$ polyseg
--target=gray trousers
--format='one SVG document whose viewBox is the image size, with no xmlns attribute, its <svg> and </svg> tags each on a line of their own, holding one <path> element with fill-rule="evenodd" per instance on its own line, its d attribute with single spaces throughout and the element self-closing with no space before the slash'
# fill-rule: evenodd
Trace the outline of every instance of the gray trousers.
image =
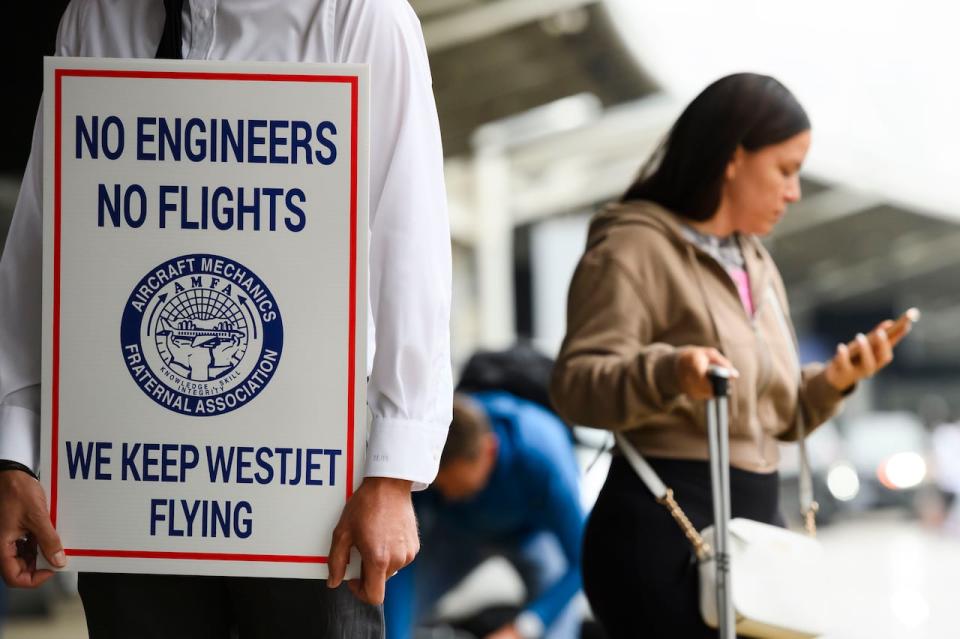
<svg viewBox="0 0 960 639">
<path fill-rule="evenodd" d="M 383 639 L 384 627 L 382 608 L 363 603 L 354 597 L 345 584 L 335 590 L 328 589 L 325 581 L 316 580 L 91 573 L 80 573 L 79 590 L 85 612 L 90 639 Z"/>
</svg>

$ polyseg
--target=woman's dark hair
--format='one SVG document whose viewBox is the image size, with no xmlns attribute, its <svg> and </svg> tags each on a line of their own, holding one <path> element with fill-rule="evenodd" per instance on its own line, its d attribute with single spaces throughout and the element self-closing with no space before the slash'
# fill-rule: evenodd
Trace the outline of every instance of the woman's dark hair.
<svg viewBox="0 0 960 639">
<path fill-rule="evenodd" d="M 674 124 L 666 138 L 646 163 L 639 176 L 622 197 L 623 201 L 639 199 L 653 201 L 682 216 L 695 221 L 705 221 L 712 217 L 719 206 L 725 168 L 739 145 L 749 152 L 781 142 L 810 128 L 810 122 L 803 108 L 789 90 L 772 77 L 750 73 L 738 73 L 721 78 L 704 89 L 687 107 Z"/>
</svg>

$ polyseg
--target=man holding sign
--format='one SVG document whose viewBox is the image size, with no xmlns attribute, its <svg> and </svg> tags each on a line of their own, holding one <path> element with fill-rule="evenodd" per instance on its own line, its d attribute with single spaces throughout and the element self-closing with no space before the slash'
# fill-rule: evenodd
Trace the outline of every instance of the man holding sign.
<svg viewBox="0 0 960 639">
<path fill-rule="evenodd" d="M 57 47 L 58 56 L 108 58 L 182 57 L 196 60 L 318 62 L 370 65 L 369 241 L 358 240 L 362 256 L 368 247 L 367 404 L 372 415 L 362 481 L 346 502 L 323 561 L 329 568 L 328 580 L 101 573 L 81 573 L 80 585 L 91 637 L 218 637 L 240 626 L 241 636 L 379 637 L 382 633 L 381 603 L 386 579 L 413 559 L 419 545 L 409 492 L 434 480 L 450 417 L 452 392 L 449 355 L 450 250 L 439 133 L 425 49 L 417 20 L 405 0 L 290 0 L 271 2 L 74 0 L 62 18 Z M 267 482 L 293 491 L 341 485 L 351 447 L 270 446 L 218 441 L 70 441 L 52 447 L 66 458 L 51 471 L 63 480 L 61 504 L 48 503 L 33 473 L 40 466 L 41 344 L 45 319 L 41 304 L 42 230 L 44 149 L 51 141 L 39 122 L 0 270 L 0 571 L 11 587 L 34 587 L 52 575 L 36 565 L 37 550 L 56 568 L 91 556 L 65 548 L 50 520 L 61 509 L 96 519 L 97 503 L 70 505 L 66 478 L 83 487 L 122 481 L 169 488 L 206 473 L 225 491 L 250 491 Z M 267 262 L 255 269 L 199 246 L 123 276 L 131 279 L 120 324 L 126 393 L 175 420 L 219 424 L 230 411 L 263 410 L 284 380 L 271 379 L 294 367 L 297 349 L 282 350 L 281 316 L 296 319 L 297 298 L 282 295 L 282 270 Z M 264 176 L 284 176 L 309 165 L 335 168 L 332 152 L 346 148 L 322 113 L 244 123 L 238 118 L 202 119 L 207 144 L 201 157 L 199 127 L 142 113 L 129 117 L 78 112 L 65 136 L 64 183 L 69 186 L 69 166 L 102 151 L 134 166 L 159 160 L 161 150 L 181 153 L 188 181 L 191 163 L 222 163 L 225 149 L 241 173 L 265 158 Z M 317 225 L 309 209 L 323 199 L 307 186 L 282 188 L 273 183 L 227 190 L 157 184 L 157 208 L 137 209 L 137 184 L 147 193 L 146 177 L 123 186 L 104 183 L 94 199 L 94 214 L 83 218 L 93 232 L 218 232 L 253 243 L 263 238 L 309 238 Z M 103 522 L 105 536 L 134 525 L 155 537 L 244 540 L 268 518 L 252 519 L 252 506 L 241 498 L 228 501 L 175 499 L 159 493 L 144 501 L 150 520 Z M 341 588 L 352 547 L 360 551 L 360 576 L 348 584 L 355 598 Z M 278 430 L 287 411 L 263 416 L 262 431 Z M 136 556 L 148 564 L 187 554 L 142 552 Z M 217 144 L 242 130 L 249 145 Z M 118 388 L 106 388 L 104 398 L 86 401 L 109 406 Z M 303 304 L 323 293 L 300 287 Z M 129 148 L 120 149 L 116 135 L 122 126 Z M 76 318 L 69 315 L 60 330 L 67 336 Z M 275 555 L 288 562 L 289 549 L 279 548 Z M 297 322 L 287 319 L 288 342 Z M 66 425 L 75 415 L 63 413 L 58 419 Z M 64 372 L 73 365 L 64 351 Z M 247 563 L 269 561 L 259 554 Z"/>
</svg>

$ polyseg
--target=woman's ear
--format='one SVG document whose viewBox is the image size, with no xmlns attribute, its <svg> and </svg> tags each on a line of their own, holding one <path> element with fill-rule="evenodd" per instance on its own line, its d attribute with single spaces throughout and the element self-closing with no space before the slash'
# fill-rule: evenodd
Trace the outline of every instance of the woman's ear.
<svg viewBox="0 0 960 639">
<path fill-rule="evenodd" d="M 744 148 L 740 145 L 738 145 L 726 166 L 725 171 L 725 178 L 728 182 L 735 178 L 744 158 L 745 152 Z"/>
</svg>

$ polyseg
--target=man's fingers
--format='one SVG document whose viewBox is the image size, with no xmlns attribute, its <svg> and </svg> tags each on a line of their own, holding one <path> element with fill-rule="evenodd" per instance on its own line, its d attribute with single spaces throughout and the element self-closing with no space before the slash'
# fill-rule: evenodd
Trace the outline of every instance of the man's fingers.
<svg viewBox="0 0 960 639">
<path fill-rule="evenodd" d="M 352 579 L 347 582 L 348 587 L 353 595 L 358 599 L 362 601 L 366 601 L 363 590 L 362 582 L 358 579 Z"/>
<path fill-rule="evenodd" d="M 35 555 L 37 546 L 50 563 L 59 568 L 65 567 L 67 560 L 59 535 L 51 523 L 49 513 L 41 486 L 36 480 L 25 473 L 15 471 L 5 475 L 4 498 L 0 498 L 0 504 L 7 498 L 12 508 L 4 511 L 4 540 L 12 543 L 12 547 L 21 552 L 15 552 L 24 558 L 28 552 Z M 30 541 L 25 544 L 16 538 L 28 531 Z"/>
<path fill-rule="evenodd" d="M 51 524 L 42 489 L 38 481 L 26 473 L 12 470 L 0 474 L 0 573 L 6 583 L 14 587 L 32 588 L 44 583 L 54 573 L 49 570 L 36 570 L 36 561 L 39 541 L 41 550 L 53 566 L 62 567 L 66 564 L 66 557 L 59 536 Z"/>
<path fill-rule="evenodd" d="M 4 544 L 2 554 L 0 558 L 0 575 L 5 583 L 10 586 L 17 586 L 15 581 L 25 568 L 22 561 L 16 557 L 16 552 L 14 544 Z"/>
<path fill-rule="evenodd" d="M 334 532 L 330 551 L 329 562 L 329 568 L 327 584 L 329 588 L 335 588 L 339 587 L 343 580 L 350 555 L 350 549 L 352 541 L 350 535 L 343 529 L 338 528 Z"/>
<path fill-rule="evenodd" d="M 0 574 L 7 585 L 11 587 L 24 588 L 34 588 L 48 580 L 54 573 L 49 570 L 35 570 L 32 565 L 28 565 L 28 561 L 16 555 L 16 548 L 14 544 L 5 544 L 0 559 Z"/>
<path fill-rule="evenodd" d="M 43 555 L 50 563 L 58 568 L 62 568 L 66 566 L 67 562 L 67 558 L 64 552 L 63 546 L 58 534 L 52 525 L 45 511 L 31 518 L 31 523 L 32 532 Z"/>
<path fill-rule="evenodd" d="M 365 558 L 361 566 L 361 575 L 363 595 L 360 598 L 368 603 L 375 605 L 379 605 L 383 603 L 385 595 L 385 586 L 387 571 L 389 567 L 386 560 L 381 557 L 374 557 L 372 561 Z"/>
<path fill-rule="evenodd" d="M 44 569 L 42 570 L 37 570 L 32 573 L 32 580 L 31 587 L 38 587 L 54 576 L 55 572 L 51 570 Z"/>
<path fill-rule="evenodd" d="M 391 577 L 405 567 L 412 563 L 415 559 L 420 550 L 419 539 L 415 539 L 411 547 L 408 548 L 406 556 L 402 564 L 396 568 L 397 569 L 390 574 Z"/>
<path fill-rule="evenodd" d="M 52 577 L 56 573 L 51 570 L 43 569 L 45 570 L 24 570 L 18 574 L 11 580 L 6 582 L 9 586 L 19 588 L 35 588 L 40 586 Z"/>
<path fill-rule="evenodd" d="M 399 479 L 371 477 L 365 480 L 350 499 L 341 517 L 338 531 L 349 531 L 349 539 L 339 532 L 335 532 L 331 552 L 329 587 L 336 587 L 342 584 L 350 546 L 356 547 L 360 555 L 360 580 L 351 580 L 349 587 L 356 597 L 368 603 L 379 604 L 383 602 L 387 575 L 398 569 L 407 557 L 415 553 L 416 544 L 408 541 L 417 536 L 416 525 L 410 493 L 412 481 Z"/>
<path fill-rule="evenodd" d="M 378 584 L 377 578 L 370 578 L 375 574 L 373 570 L 368 570 L 361 565 L 359 579 L 352 579 L 347 582 L 347 586 L 356 598 L 362 601 L 375 606 L 381 605 L 386 594 L 386 580 L 384 575 L 381 575 L 381 579 Z"/>
</svg>

